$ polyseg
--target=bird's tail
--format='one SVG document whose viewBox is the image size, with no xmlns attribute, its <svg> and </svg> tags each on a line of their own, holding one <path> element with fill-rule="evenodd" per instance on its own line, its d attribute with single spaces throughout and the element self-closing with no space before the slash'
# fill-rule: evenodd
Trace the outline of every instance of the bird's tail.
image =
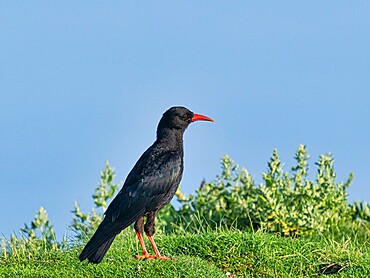
<svg viewBox="0 0 370 278">
<path fill-rule="evenodd" d="M 86 259 L 88 259 L 89 262 L 94 263 L 100 263 L 105 255 L 109 249 L 112 243 L 115 238 L 115 236 L 113 236 L 100 245 L 95 244 L 94 237 L 89 241 L 81 253 L 78 260 L 82 261 Z"/>
<path fill-rule="evenodd" d="M 131 223 L 135 222 L 139 217 L 145 213 L 145 206 L 140 210 L 136 210 L 132 209 L 126 212 L 125 217 L 119 221 L 112 222 L 112 216 L 104 218 L 95 233 L 82 251 L 79 257 L 80 261 L 87 259 L 92 263 L 100 263 L 111 245 L 116 236 L 124 229 L 128 227 Z M 109 209 L 109 206 L 108 208 L 107 213 Z"/>
</svg>

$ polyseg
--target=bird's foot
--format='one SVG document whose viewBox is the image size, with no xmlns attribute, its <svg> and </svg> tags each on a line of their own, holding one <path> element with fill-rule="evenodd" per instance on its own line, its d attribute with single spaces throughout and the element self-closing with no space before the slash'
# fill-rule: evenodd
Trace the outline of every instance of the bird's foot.
<svg viewBox="0 0 370 278">
<path fill-rule="evenodd" d="M 151 255 L 148 253 L 141 255 L 137 255 L 135 256 L 137 260 L 138 259 L 144 259 L 151 260 L 156 258 L 156 256 Z"/>
</svg>

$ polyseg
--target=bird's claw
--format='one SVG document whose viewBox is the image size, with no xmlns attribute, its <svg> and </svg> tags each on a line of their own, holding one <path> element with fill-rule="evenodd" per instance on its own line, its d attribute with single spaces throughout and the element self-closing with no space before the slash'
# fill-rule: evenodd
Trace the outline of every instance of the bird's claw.
<svg viewBox="0 0 370 278">
<path fill-rule="evenodd" d="M 148 253 L 149 254 L 137 255 L 135 256 L 137 260 L 138 259 L 144 259 L 151 260 L 156 258 L 156 256 L 151 255 Z"/>
</svg>

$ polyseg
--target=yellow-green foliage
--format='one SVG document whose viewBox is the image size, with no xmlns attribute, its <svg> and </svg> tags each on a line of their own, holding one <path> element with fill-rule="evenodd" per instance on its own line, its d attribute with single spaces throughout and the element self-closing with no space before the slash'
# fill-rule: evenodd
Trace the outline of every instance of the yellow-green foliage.
<svg viewBox="0 0 370 278">
<path fill-rule="evenodd" d="M 256 228 L 291 236 L 324 231 L 336 228 L 340 224 L 350 220 L 353 215 L 353 208 L 348 204 L 346 190 L 354 177 L 351 173 L 345 183 L 336 181 L 336 175 L 334 169 L 334 160 L 330 154 L 321 155 L 316 164 L 317 168 L 315 180 L 311 180 L 308 175 L 308 164 L 309 156 L 305 146 L 300 145 L 295 155 L 296 165 L 288 172 L 284 171 L 276 149 L 274 150 L 268 165 L 268 171 L 263 174 L 263 183 L 259 185 L 255 184 L 251 176 L 245 168 L 240 169 L 227 155 L 222 160 L 222 174 L 213 181 L 204 184 L 196 191 L 195 195 L 184 196 L 180 191 L 176 194 L 181 206 L 177 211 L 172 208 L 167 208 L 161 215 L 165 228 L 169 230 L 180 227 L 190 229 L 201 219 L 207 221 L 210 226 L 224 225 L 242 228 Z"/>
</svg>

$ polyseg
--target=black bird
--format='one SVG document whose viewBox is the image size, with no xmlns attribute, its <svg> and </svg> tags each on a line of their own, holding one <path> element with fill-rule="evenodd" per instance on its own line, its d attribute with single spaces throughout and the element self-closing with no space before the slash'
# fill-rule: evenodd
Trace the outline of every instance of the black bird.
<svg viewBox="0 0 370 278">
<path fill-rule="evenodd" d="M 103 220 L 96 231 L 79 256 L 80 261 L 87 260 L 92 263 L 100 263 L 117 235 L 135 221 L 134 228 L 142 248 L 143 255 L 135 257 L 139 259 L 142 258 L 151 259 L 155 258 L 164 259 L 168 258 L 161 255 L 152 237 L 155 232 L 155 217 L 158 211 L 168 204 L 173 197 L 181 180 L 183 171 L 183 135 L 185 130 L 191 122 L 201 120 L 214 122 L 211 118 L 199 114 L 195 114 L 184 107 L 172 107 L 164 113 L 158 125 L 156 141 L 142 154 L 127 177 L 121 190 L 108 207 Z M 150 255 L 146 249 L 142 235 L 144 230 L 155 252 L 155 256 Z"/>
</svg>

